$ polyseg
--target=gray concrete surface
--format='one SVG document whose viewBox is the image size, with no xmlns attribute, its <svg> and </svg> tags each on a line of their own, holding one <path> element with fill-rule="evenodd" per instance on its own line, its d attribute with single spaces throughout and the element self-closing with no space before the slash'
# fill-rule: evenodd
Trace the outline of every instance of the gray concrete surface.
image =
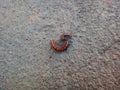
<svg viewBox="0 0 120 90">
<path fill-rule="evenodd" d="M 120 90 L 120 0 L 0 0 L 0 90 Z M 72 34 L 71 44 L 67 51 L 61 52 L 57 52 L 51 49 L 50 42 L 51 39 L 58 40 L 60 35 L 65 32 Z"/>
</svg>

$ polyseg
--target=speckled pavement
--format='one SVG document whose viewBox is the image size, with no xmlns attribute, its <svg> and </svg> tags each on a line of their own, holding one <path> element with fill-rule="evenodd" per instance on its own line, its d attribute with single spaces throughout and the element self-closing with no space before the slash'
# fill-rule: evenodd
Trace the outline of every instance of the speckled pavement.
<svg viewBox="0 0 120 90">
<path fill-rule="evenodd" d="M 120 90 L 120 0 L 0 0 L 0 90 Z M 59 40 L 59 36 L 63 33 L 71 33 L 72 37 L 71 42 L 69 47 L 66 51 L 62 52 L 58 52 L 52 49 L 50 44 L 50 40 L 54 39 L 55 41 Z"/>
</svg>

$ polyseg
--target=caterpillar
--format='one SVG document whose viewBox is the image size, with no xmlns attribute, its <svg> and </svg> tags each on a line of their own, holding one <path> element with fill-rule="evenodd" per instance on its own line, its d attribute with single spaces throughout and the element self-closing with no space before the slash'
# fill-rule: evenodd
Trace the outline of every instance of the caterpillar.
<svg viewBox="0 0 120 90">
<path fill-rule="evenodd" d="M 58 46 L 53 39 L 52 41 L 51 39 L 51 46 L 57 51 L 63 51 L 67 49 L 68 45 L 68 41 L 64 41 L 63 45 L 62 46 Z"/>
</svg>

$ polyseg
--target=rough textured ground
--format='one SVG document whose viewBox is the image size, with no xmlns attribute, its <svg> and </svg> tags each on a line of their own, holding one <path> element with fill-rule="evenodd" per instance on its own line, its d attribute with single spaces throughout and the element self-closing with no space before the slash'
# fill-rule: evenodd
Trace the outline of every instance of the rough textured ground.
<svg viewBox="0 0 120 90">
<path fill-rule="evenodd" d="M 0 0 L 0 90 L 120 90 L 120 0 Z M 58 40 L 60 35 L 65 32 L 72 34 L 71 44 L 67 51 L 61 52 L 57 52 L 51 49 L 50 42 L 51 39 Z"/>
</svg>

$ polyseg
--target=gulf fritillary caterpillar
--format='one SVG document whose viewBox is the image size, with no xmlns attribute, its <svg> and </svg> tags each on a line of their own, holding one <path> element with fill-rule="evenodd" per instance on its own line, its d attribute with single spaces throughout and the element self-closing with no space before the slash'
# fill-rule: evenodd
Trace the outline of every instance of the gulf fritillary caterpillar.
<svg viewBox="0 0 120 90">
<path fill-rule="evenodd" d="M 68 45 L 68 41 L 65 41 L 62 46 L 57 45 L 54 40 L 51 40 L 51 45 L 55 50 L 59 51 L 63 51 L 67 49 Z"/>
</svg>

